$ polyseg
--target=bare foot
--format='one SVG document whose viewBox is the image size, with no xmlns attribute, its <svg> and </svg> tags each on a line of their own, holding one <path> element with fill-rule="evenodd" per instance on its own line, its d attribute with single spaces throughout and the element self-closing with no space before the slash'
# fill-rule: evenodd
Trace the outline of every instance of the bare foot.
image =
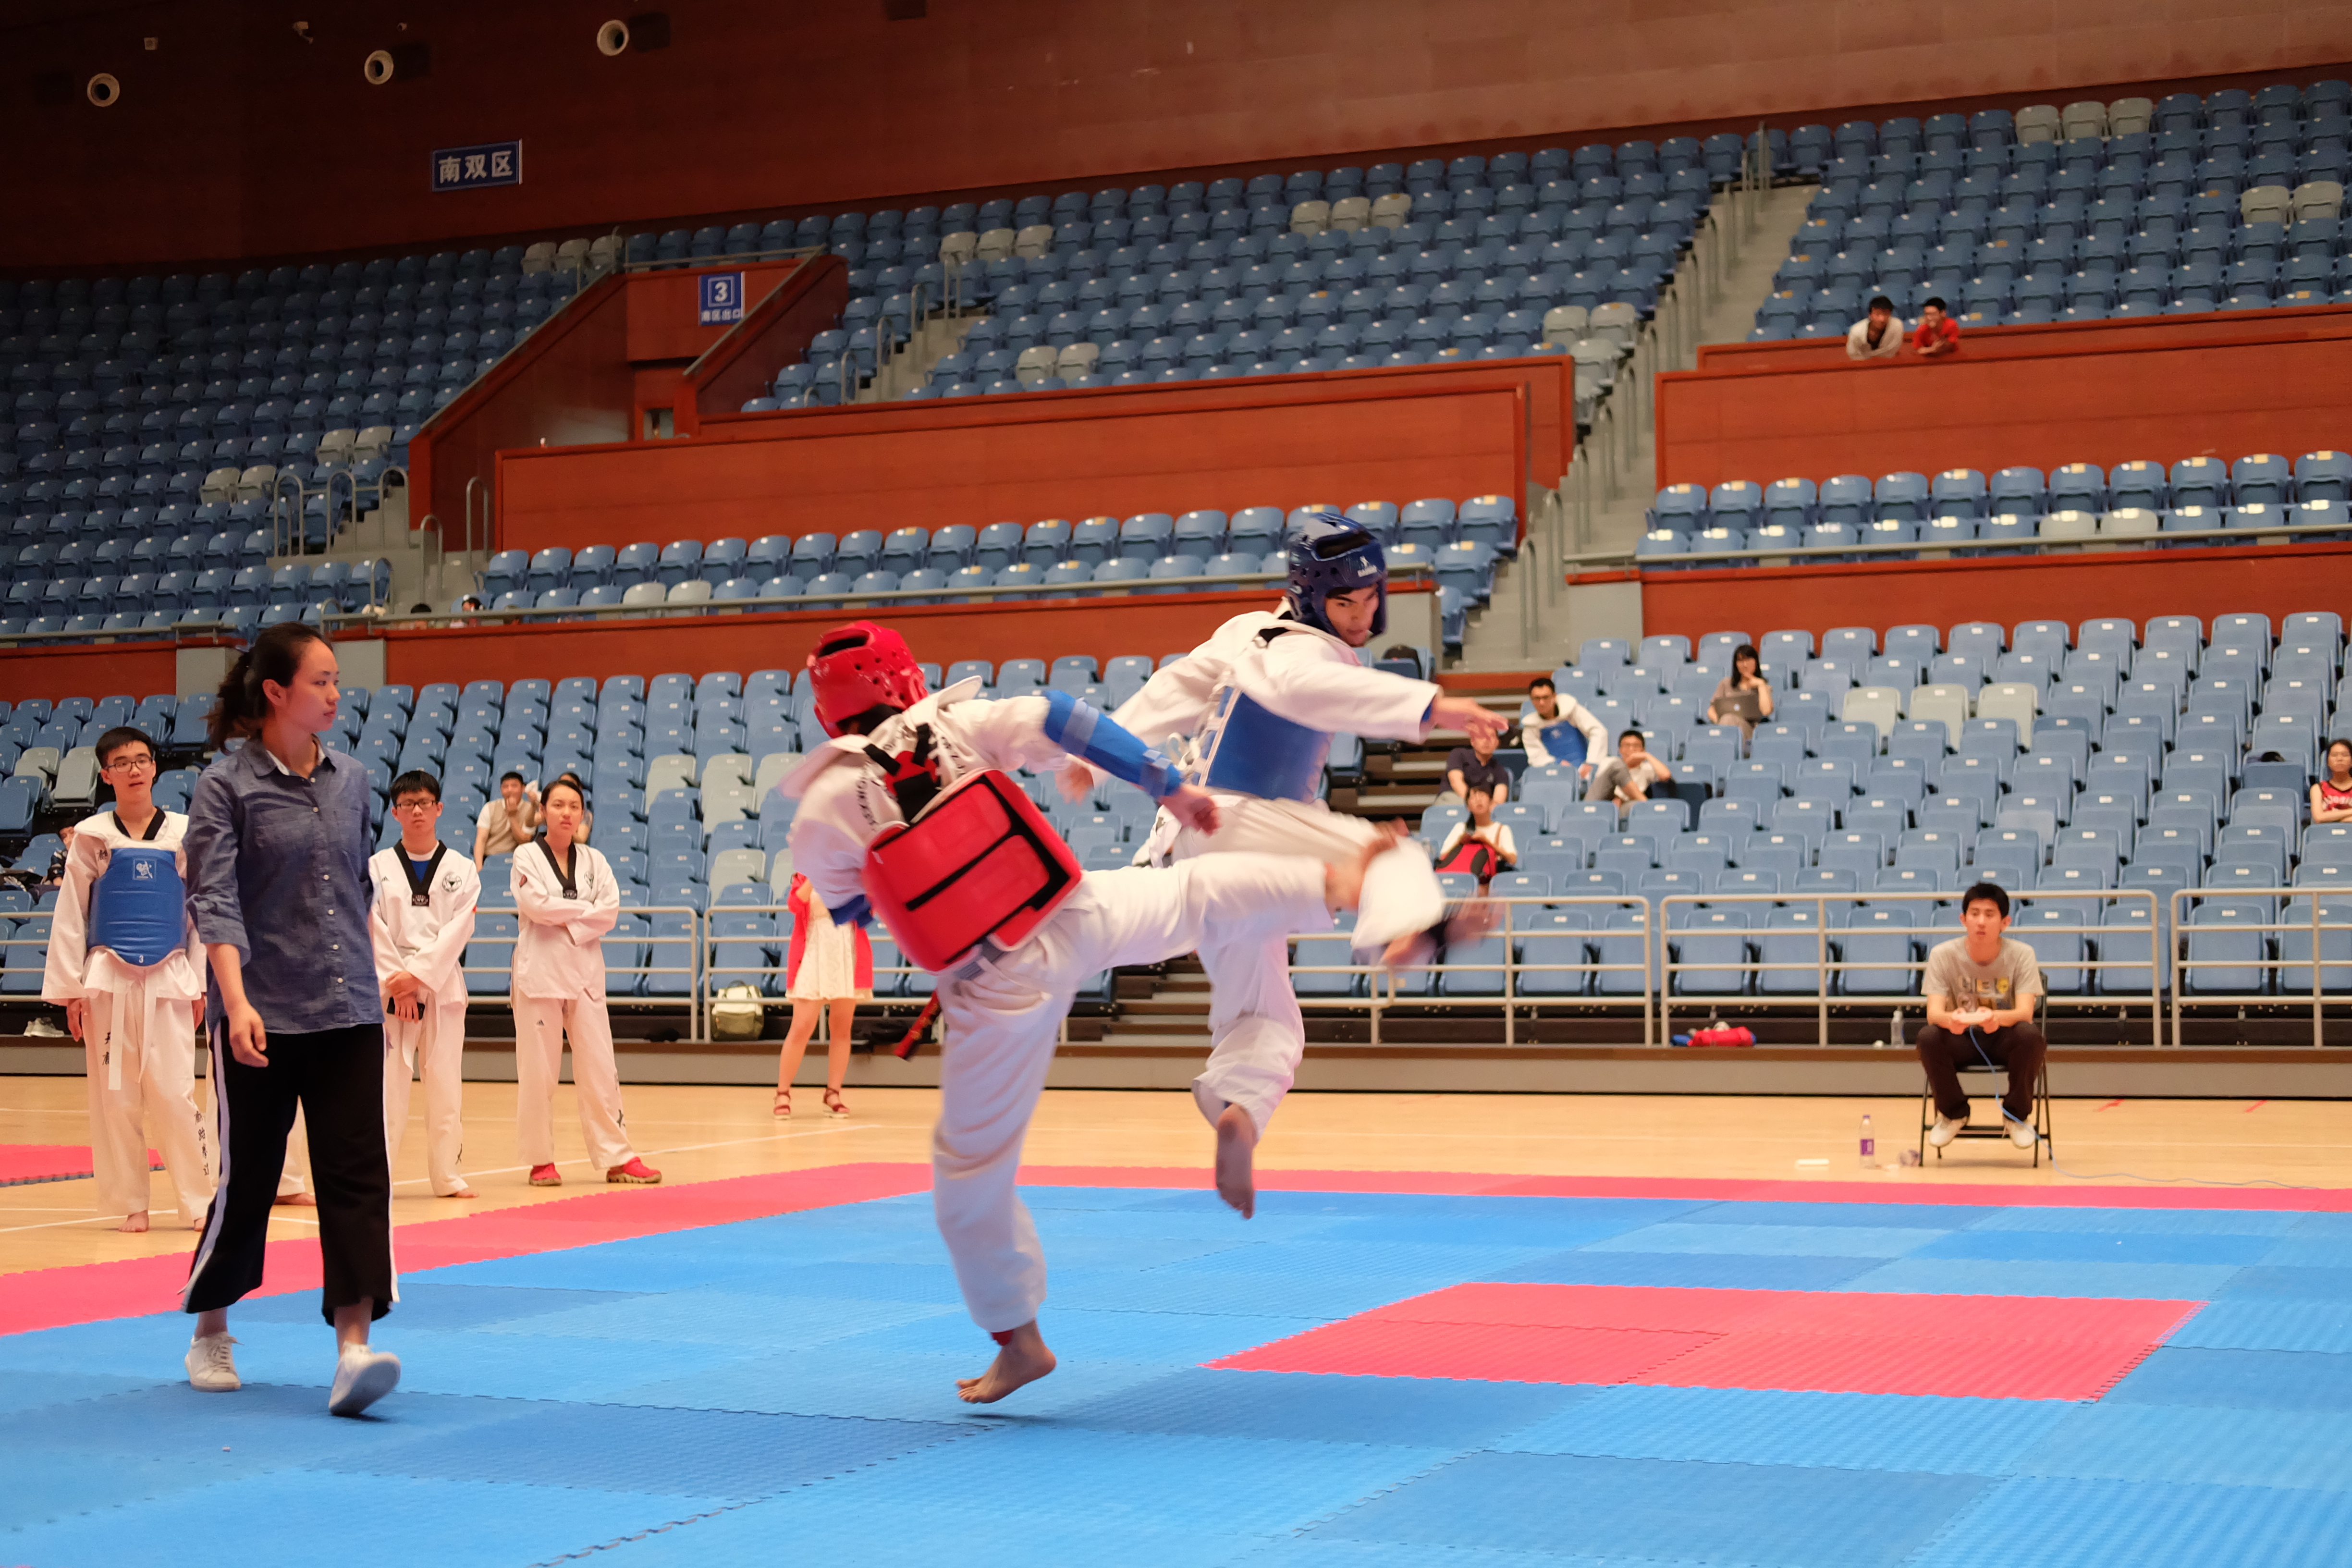
<svg viewBox="0 0 2352 1568">
<path fill-rule="evenodd" d="M 996 1403 L 1019 1388 L 1051 1373 L 1058 1364 L 1033 1320 L 1010 1332 L 986 1373 L 978 1377 L 958 1380 L 960 1398 L 968 1404 Z"/>
<path fill-rule="evenodd" d="M 1254 1216 L 1255 1204 L 1253 1153 L 1258 1134 L 1255 1123 L 1246 1110 L 1236 1104 L 1228 1104 L 1216 1121 L 1217 1143 L 1214 1164 L 1215 1185 L 1220 1197 L 1247 1219 Z"/>
<path fill-rule="evenodd" d="M 138 1211 L 126 1215 L 116 1228 L 122 1233 L 144 1233 L 150 1229 L 150 1218 L 147 1211 Z"/>
<path fill-rule="evenodd" d="M 439 1195 L 448 1198 L 460 1199 L 470 1199 L 475 1198 L 478 1195 L 472 1188 L 461 1187 L 456 1191 Z"/>
<path fill-rule="evenodd" d="M 1422 966 L 1433 955 L 1434 946 L 1424 932 L 1411 932 L 1391 941 L 1382 951 L 1379 967 L 1391 971 Z"/>
<path fill-rule="evenodd" d="M 317 1207 L 315 1197 L 307 1191 L 299 1191 L 294 1193 L 278 1194 L 273 1201 L 276 1206 Z"/>
</svg>

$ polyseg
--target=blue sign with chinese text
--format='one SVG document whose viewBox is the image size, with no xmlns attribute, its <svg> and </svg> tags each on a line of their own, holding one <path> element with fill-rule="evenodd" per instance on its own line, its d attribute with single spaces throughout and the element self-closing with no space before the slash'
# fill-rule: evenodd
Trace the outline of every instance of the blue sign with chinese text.
<svg viewBox="0 0 2352 1568">
<path fill-rule="evenodd" d="M 726 324 L 740 321 L 743 317 L 743 274 L 740 271 L 704 274 L 699 280 L 698 325 Z"/>
<path fill-rule="evenodd" d="M 435 151 L 431 156 L 431 189 L 436 193 L 520 184 L 521 179 L 521 142 L 514 141 Z"/>
</svg>

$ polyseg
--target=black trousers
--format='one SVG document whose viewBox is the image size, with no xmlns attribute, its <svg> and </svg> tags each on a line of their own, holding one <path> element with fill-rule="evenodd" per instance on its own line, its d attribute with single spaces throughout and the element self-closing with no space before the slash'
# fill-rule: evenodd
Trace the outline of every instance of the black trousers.
<svg viewBox="0 0 2352 1568">
<path fill-rule="evenodd" d="M 215 1025 L 211 1043 L 221 1177 L 184 1292 L 184 1310 L 192 1313 L 226 1308 L 262 1284 L 268 1226 L 298 1105 L 305 1115 L 323 1268 L 322 1314 L 331 1323 L 336 1310 L 366 1299 L 376 1319 L 389 1311 L 394 1290 L 390 1230 L 390 1185 L 383 1107 L 384 1040 L 380 1024 L 306 1034 L 269 1034 L 267 1068 L 247 1067 L 229 1050 L 225 1025 Z"/>
<path fill-rule="evenodd" d="M 2046 1037 L 2030 1024 L 2017 1024 L 2002 1029 L 1973 1031 L 1985 1048 L 1981 1057 L 1968 1030 L 1948 1031 L 1931 1025 L 1923 1025 L 1916 1037 L 1916 1046 L 1940 1115 L 1963 1121 L 1969 1115 L 1969 1102 L 1959 1082 L 1958 1067 L 1980 1065 L 1986 1058 L 2007 1069 L 2008 1088 L 2001 1102 L 2011 1116 L 2022 1122 L 2032 1120 L 2034 1092 L 2046 1051 Z"/>
</svg>

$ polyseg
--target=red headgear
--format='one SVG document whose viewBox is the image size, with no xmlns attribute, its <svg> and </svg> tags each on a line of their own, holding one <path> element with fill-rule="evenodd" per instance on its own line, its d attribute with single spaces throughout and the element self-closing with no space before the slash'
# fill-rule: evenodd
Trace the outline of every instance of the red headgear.
<svg viewBox="0 0 2352 1568">
<path fill-rule="evenodd" d="M 825 634 L 805 663 L 814 687 L 815 713 L 829 737 L 841 735 L 845 721 L 876 707 L 907 710 L 928 694 L 921 670 L 902 637 L 894 631 L 867 621 L 856 621 Z"/>
</svg>

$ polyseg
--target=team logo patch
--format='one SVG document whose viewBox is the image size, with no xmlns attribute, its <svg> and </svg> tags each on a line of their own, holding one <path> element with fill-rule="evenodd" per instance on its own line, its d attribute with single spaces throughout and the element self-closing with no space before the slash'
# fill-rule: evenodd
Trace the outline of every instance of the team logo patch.
<svg viewBox="0 0 2352 1568">
<path fill-rule="evenodd" d="M 141 859 L 133 863 L 131 868 L 133 880 L 152 880 L 155 877 L 155 863 L 150 860 Z"/>
</svg>

